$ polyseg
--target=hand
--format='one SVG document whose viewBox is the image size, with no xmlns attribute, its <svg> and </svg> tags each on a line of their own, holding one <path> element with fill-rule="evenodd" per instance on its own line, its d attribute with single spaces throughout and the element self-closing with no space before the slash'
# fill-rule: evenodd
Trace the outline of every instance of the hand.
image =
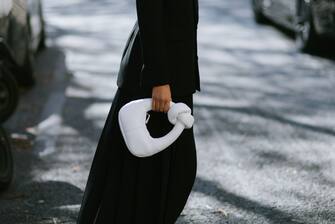
<svg viewBox="0 0 335 224">
<path fill-rule="evenodd" d="M 166 113 L 169 109 L 170 108 L 171 94 L 170 85 L 168 84 L 164 84 L 166 85 L 155 86 L 153 87 L 152 92 L 152 110 L 158 112 L 164 112 Z"/>
</svg>

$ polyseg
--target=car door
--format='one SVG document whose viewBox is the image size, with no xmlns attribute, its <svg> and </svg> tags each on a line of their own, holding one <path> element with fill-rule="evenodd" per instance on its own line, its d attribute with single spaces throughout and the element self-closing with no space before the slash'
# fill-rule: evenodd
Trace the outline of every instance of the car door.
<svg viewBox="0 0 335 224">
<path fill-rule="evenodd" d="M 13 6 L 13 1 L 11 0 L 1 0 L 0 3 L 0 38 L 5 38 L 7 33 L 9 23 L 9 19 L 8 18 L 10 13 L 11 13 Z"/>
<path fill-rule="evenodd" d="M 0 18 L 2 18 L 8 16 L 13 6 L 13 1 L 11 0 L 1 0 L 0 3 Z"/>
<path fill-rule="evenodd" d="M 268 17 L 274 19 L 276 16 L 275 17 L 273 13 L 276 11 L 275 8 L 275 1 L 271 0 L 259 0 L 258 3 L 262 9 L 262 12 Z"/>
<path fill-rule="evenodd" d="M 26 1 L 24 0 L 13 0 L 13 7 L 11 13 L 9 17 L 10 21 L 9 28 L 7 35 L 7 43 L 9 44 L 15 59 L 17 63 L 21 66 L 24 62 L 25 58 L 26 46 L 26 20 L 27 16 L 25 8 L 26 8 Z"/>
<path fill-rule="evenodd" d="M 280 22 L 285 26 L 291 29 L 294 28 L 295 18 L 296 0 L 276 0 L 277 4 L 278 4 L 278 8 L 280 8 L 280 18 L 278 19 L 282 20 Z"/>
<path fill-rule="evenodd" d="M 276 22 L 277 23 L 283 24 L 283 20 L 284 8 L 282 3 L 281 0 L 263 0 L 261 1 L 262 3 L 263 13 L 272 20 Z"/>
</svg>

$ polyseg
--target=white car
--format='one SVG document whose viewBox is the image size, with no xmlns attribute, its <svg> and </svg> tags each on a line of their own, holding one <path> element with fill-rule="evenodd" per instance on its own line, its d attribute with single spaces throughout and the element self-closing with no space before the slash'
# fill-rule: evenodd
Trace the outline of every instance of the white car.
<svg viewBox="0 0 335 224">
<path fill-rule="evenodd" d="M 42 4 L 41 0 L 0 0 L 0 60 L 5 61 L 9 69 L 13 74 L 20 85 L 27 86 L 32 86 L 35 82 L 33 74 L 33 66 L 34 56 L 37 51 L 45 47 L 45 28 L 42 9 Z"/>
</svg>

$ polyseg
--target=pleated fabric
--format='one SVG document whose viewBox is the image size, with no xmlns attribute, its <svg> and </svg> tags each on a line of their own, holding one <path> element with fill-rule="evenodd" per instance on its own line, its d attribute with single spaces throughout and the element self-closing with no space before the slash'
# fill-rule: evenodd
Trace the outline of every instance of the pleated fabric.
<svg viewBox="0 0 335 224">
<path fill-rule="evenodd" d="M 174 224 L 185 206 L 195 180 L 197 167 L 196 148 L 193 129 L 185 129 L 174 143 L 162 151 L 149 157 L 136 157 L 130 153 L 123 139 L 118 122 L 118 111 L 123 105 L 132 100 L 149 97 L 149 93 L 131 92 L 118 88 L 111 106 L 95 152 L 77 221 L 78 224 Z M 150 117 L 147 127 L 152 137 L 161 137 L 168 133 L 173 126 L 168 120 L 166 113 L 150 111 Z M 186 96 L 176 96 L 171 99 L 175 102 L 183 102 L 191 108 L 193 113 L 193 95 Z"/>
</svg>

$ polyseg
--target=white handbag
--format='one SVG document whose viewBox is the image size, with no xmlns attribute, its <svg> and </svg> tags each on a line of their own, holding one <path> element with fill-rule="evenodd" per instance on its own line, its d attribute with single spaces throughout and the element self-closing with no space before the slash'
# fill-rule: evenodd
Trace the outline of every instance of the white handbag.
<svg viewBox="0 0 335 224">
<path fill-rule="evenodd" d="M 118 114 L 118 120 L 122 135 L 129 151 L 134 155 L 138 157 L 147 157 L 155 154 L 163 150 L 173 143 L 180 135 L 185 128 L 191 128 L 194 122 L 194 118 L 191 114 L 191 109 L 186 104 L 181 102 L 175 103 L 171 101 L 169 110 L 167 114 L 170 123 L 174 124 L 174 126 L 170 132 L 163 137 L 153 138 L 150 134 L 146 126 L 146 124 L 150 117 L 146 118 L 147 112 L 152 109 L 152 98 L 142 98 L 144 99 L 133 100 L 122 106 Z"/>
</svg>

